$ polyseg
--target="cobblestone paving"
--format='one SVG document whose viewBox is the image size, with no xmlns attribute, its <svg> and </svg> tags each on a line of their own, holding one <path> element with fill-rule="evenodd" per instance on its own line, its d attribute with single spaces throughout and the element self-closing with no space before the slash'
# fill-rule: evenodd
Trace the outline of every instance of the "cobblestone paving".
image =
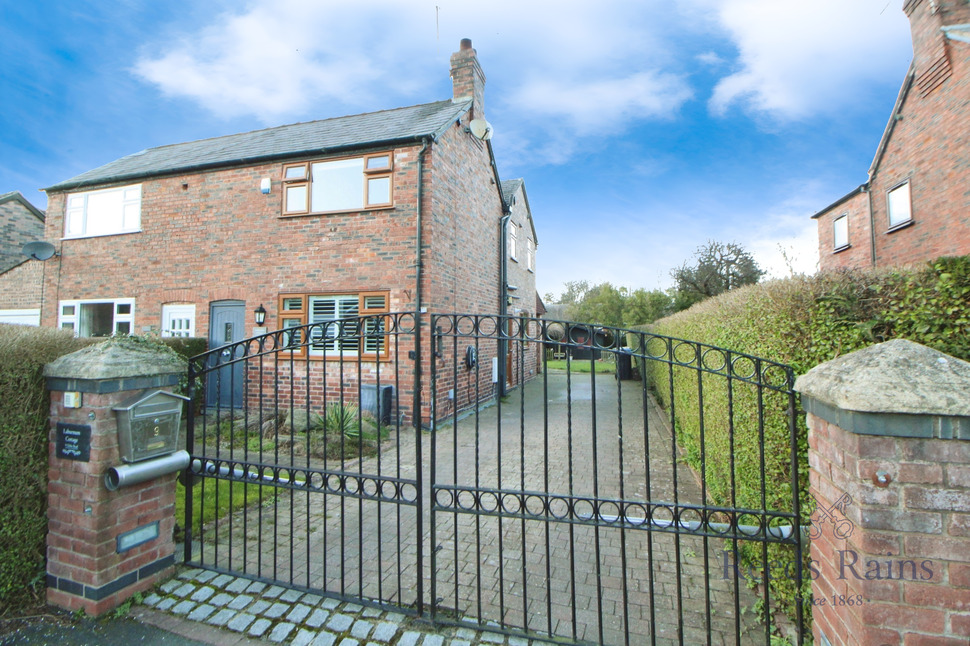
<svg viewBox="0 0 970 646">
<path fill-rule="evenodd" d="M 224 644 L 238 643 L 232 636 L 245 637 L 265 643 L 299 646 L 473 646 L 480 644 L 518 646 L 529 646 L 532 641 L 488 631 L 474 631 L 467 628 L 432 627 L 399 614 L 272 585 L 246 578 L 216 573 L 210 570 L 190 568 L 163 584 L 143 599 L 143 604 L 150 608 L 223 630 L 226 634 L 225 640 L 214 640 Z"/>
<path fill-rule="evenodd" d="M 668 426 L 651 401 L 644 405 L 638 382 L 616 382 L 610 377 L 574 376 L 567 385 L 566 376 L 553 374 L 513 393 L 506 402 L 421 435 L 424 499 L 431 500 L 430 479 L 433 457 L 436 485 L 456 484 L 465 491 L 457 502 L 438 492 L 441 509 L 432 512 L 427 504 L 420 531 L 415 507 L 350 497 L 288 490 L 262 505 L 248 506 L 208 532 L 201 558 L 205 565 L 327 592 L 413 608 L 421 585 L 425 599 L 438 598 L 440 607 L 471 621 L 592 643 L 649 643 L 652 631 L 660 644 L 677 644 L 679 630 L 687 643 L 735 644 L 764 642 L 764 633 L 751 609 L 757 599 L 741 583 L 736 600 L 734 581 L 724 576 L 722 546 L 716 541 L 667 533 L 471 513 L 496 508 L 502 504 L 481 494 L 482 489 L 551 492 L 565 497 L 703 503 L 700 488 L 690 471 L 675 459 Z M 403 433 L 392 449 L 354 465 L 353 472 L 416 481 L 414 433 Z M 274 604 L 246 614 L 267 628 L 294 623 L 267 615 Z M 417 567 L 417 537 L 423 539 L 424 567 Z M 229 607 L 213 611 L 210 621 L 228 616 Z M 187 600 L 180 608 L 212 602 Z M 588 503 L 577 502 L 574 511 L 580 514 Z"/>
</svg>

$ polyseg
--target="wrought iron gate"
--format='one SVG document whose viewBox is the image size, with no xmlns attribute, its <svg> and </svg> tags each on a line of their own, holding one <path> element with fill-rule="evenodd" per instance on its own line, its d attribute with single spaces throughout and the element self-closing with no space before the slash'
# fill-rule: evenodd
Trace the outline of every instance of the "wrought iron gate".
<svg viewBox="0 0 970 646">
<path fill-rule="evenodd" d="M 800 459 L 792 371 L 787 366 L 718 348 L 641 332 L 516 317 L 396 314 L 343 320 L 282 330 L 202 354 L 190 362 L 190 389 L 234 387 L 206 377 L 228 362 L 243 362 L 243 406 L 188 415 L 192 486 L 186 488 L 186 562 L 397 610 L 433 621 L 567 643 L 640 644 L 769 643 L 780 634 L 802 643 L 803 538 L 800 529 Z"/>
</svg>

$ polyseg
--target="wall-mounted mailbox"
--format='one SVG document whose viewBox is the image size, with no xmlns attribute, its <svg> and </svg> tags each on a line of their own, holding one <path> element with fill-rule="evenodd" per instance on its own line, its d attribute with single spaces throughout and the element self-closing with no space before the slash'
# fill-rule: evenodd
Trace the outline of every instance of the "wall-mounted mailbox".
<svg viewBox="0 0 970 646">
<path fill-rule="evenodd" d="M 127 463 L 136 462 L 159 456 L 171 454 L 178 450 L 179 435 L 182 405 L 189 398 L 165 391 L 157 390 L 152 392 L 144 392 L 120 406 L 113 408 L 116 413 L 121 459 Z"/>
</svg>

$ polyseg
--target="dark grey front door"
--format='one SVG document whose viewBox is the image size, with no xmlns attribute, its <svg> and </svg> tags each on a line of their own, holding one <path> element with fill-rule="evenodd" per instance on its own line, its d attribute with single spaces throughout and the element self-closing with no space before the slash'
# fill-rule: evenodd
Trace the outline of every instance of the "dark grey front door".
<svg viewBox="0 0 970 646">
<path fill-rule="evenodd" d="M 207 381 L 207 391 L 206 402 L 208 406 L 233 407 L 242 407 L 244 373 L 243 362 L 228 363 L 239 351 L 234 353 L 228 346 L 221 354 L 212 356 L 218 365 L 227 364 L 209 373 Z M 245 338 L 244 328 L 245 324 L 245 302 L 234 301 L 219 301 L 210 303 L 209 346 L 211 350 L 240 341 Z"/>
</svg>

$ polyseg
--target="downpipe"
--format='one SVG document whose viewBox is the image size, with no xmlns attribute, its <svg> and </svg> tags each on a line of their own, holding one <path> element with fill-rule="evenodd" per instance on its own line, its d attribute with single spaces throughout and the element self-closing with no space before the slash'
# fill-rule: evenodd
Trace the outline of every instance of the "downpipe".
<svg viewBox="0 0 970 646">
<path fill-rule="evenodd" d="M 104 485 L 110 491 L 115 491 L 120 488 L 130 486 L 185 469 L 190 464 L 190 454 L 183 449 L 169 455 L 137 463 L 123 465 L 109 468 L 104 475 Z"/>
</svg>

